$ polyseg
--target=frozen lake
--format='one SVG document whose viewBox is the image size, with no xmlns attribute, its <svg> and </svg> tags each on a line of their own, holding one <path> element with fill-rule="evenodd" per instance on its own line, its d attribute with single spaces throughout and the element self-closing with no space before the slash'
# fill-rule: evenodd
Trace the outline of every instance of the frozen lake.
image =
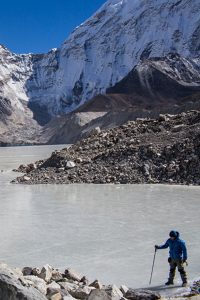
<svg viewBox="0 0 200 300">
<path fill-rule="evenodd" d="M 0 169 L 4 171 L 0 173 L 0 260 L 12 266 L 40 266 L 48 263 L 55 267 L 61 268 L 70 267 L 88 276 L 90 280 L 98 278 L 103 283 L 125 284 L 131 287 L 137 287 L 148 286 L 154 251 L 154 245 L 165 242 L 171 229 L 179 230 L 183 239 L 187 242 L 189 257 L 187 270 L 189 274 L 190 280 L 200 277 L 200 262 L 199 258 L 200 238 L 199 230 L 200 226 L 200 188 L 196 187 L 153 185 L 123 185 L 119 186 L 109 185 L 50 185 L 28 186 L 9 184 L 10 180 L 18 175 L 10 171 L 22 163 L 32 162 L 38 159 L 47 157 L 56 146 L 42 146 L 40 147 L 24 147 L 0 148 Z M 168 250 L 160 250 L 156 256 L 152 285 L 158 285 L 164 283 L 168 276 Z M 175 278 L 180 281 L 179 273 Z"/>
</svg>

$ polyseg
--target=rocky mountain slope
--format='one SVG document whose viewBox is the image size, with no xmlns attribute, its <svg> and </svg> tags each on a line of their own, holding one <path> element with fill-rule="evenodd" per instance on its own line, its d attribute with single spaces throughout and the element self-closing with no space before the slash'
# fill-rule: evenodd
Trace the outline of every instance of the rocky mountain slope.
<svg viewBox="0 0 200 300">
<path fill-rule="evenodd" d="M 33 120 L 33 114 L 31 110 L 27 107 L 28 99 L 29 99 L 26 93 L 26 88 L 24 84 L 31 74 L 30 55 L 19 55 L 13 54 L 0 44 L 0 145 L 17 144 L 25 143 L 23 141 L 34 143 L 34 135 L 40 128 L 37 122 Z"/>
<path fill-rule="evenodd" d="M 149 0 L 134 1 L 130 0 L 108 0 L 93 16 L 74 30 L 67 40 L 63 43 L 59 49 L 52 49 L 49 53 L 34 55 L 30 54 L 24 55 L 13 54 L 4 47 L 0 46 L 0 97 L 5 100 L 0 100 L 0 121 L 5 130 L 8 128 L 8 135 L 12 134 L 12 124 L 21 131 L 21 127 L 16 120 L 21 120 L 25 124 L 28 117 L 30 126 L 37 127 L 36 131 L 54 116 L 72 111 L 96 95 L 105 93 L 108 88 L 112 87 L 126 76 L 139 63 L 139 73 L 142 74 L 141 84 L 143 80 L 142 92 L 147 87 L 147 94 L 151 93 L 146 81 L 145 66 L 142 71 L 139 62 L 152 57 L 164 57 L 169 53 L 176 53 L 190 60 L 188 66 L 188 73 L 195 71 L 199 65 L 200 43 L 200 19 L 199 15 L 200 7 L 199 0 L 157 0 L 153 2 Z M 170 75 L 163 60 L 150 67 L 164 68 L 166 75 Z M 176 69 L 171 66 L 171 70 L 176 73 Z M 38 123 L 32 122 L 33 117 Z M 24 137 L 24 132 L 22 127 L 22 137 Z M 30 141 L 34 137 L 30 134 Z M 140 94 L 137 88 L 136 95 Z M 8 118 L 12 115 L 18 117 Z M 115 91 L 119 91 L 119 85 Z M 167 90 L 165 86 L 167 96 Z"/>
<path fill-rule="evenodd" d="M 171 54 L 164 57 L 158 57 L 150 59 L 146 59 L 141 62 L 122 80 L 113 87 L 108 89 L 107 88 L 107 93 L 118 94 L 127 94 L 135 96 L 135 102 L 140 96 L 144 98 L 143 102 L 154 105 L 154 104 L 163 102 L 166 106 L 171 103 L 183 104 L 187 96 L 191 96 L 200 91 L 200 58 L 188 59 L 181 57 L 178 53 Z M 140 104 L 142 99 L 137 102 Z"/>
<path fill-rule="evenodd" d="M 192 111 L 187 113 L 182 113 L 178 115 L 160 115 L 158 119 L 145 119 L 129 122 L 117 128 L 106 131 L 101 131 L 98 129 L 92 132 L 90 137 L 84 139 L 70 147 L 59 151 L 53 152 L 49 159 L 26 166 L 21 166 L 18 170 L 26 173 L 12 182 L 32 184 L 49 183 L 116 183 L 120 184 L 139 183 L 163 183 L 186 184 L 200 185 L 200 111 Z"/>
<path fill-rule="evenodd" d="M 106 94 L 96 96 L 88 101 L 66 117 L 57 118 L 56 121 L 60 125 L 58 130 L 54 120 L 49 123 L 43 130 L 42 138 L 43 142 L 48 140 L 48 143 L 72 143 L 83 137 L 87 137 L 91 130 L 97 127 L 105 129 L 121 125 L 129 120 L 134 120 L 139 117 L 155 117 L 162 113 L 177 113 L 191 109 L 200 109 L 200 74 L 199 59 L 186 59 L 177 54 L 171 54 L 162 58 L 156 58 L 146 59 L 139 63 L 127 76 L 114 86 L 108 89 Z"/>
</svg>

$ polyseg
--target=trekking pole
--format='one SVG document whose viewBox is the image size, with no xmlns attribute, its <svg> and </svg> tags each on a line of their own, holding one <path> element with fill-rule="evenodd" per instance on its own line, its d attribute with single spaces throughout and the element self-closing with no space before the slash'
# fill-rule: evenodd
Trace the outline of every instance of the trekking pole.
<svg viewBox="0 0 200 300">
<path fill-rule="evenodd" d="M 157 249 L 155 248 L 154 256 L 153 261 L 151 273 L 149 284 L 150 286 L 151 284 L 151 283 L 153 272 L 155 260 L 156 253 Z"/>
</svg>

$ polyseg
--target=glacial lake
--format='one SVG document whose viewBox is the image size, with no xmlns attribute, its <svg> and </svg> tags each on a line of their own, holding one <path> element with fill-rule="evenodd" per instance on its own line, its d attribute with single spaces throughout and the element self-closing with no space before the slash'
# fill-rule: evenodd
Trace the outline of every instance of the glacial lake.
<svg viewBox="0 0 200 300">
<path fill-rule="evenodd" d="M 70 267 L 87 276 L 91 280 L 98 278 L 103 284 L 114 283 L 118 285 L 123 284 L 133 288 L 148 286 L 154 253 L 154 245 L 165 242 L 171 229 L 179 230 L 183 239 L 187 241 L 189 264 L 187 268 L 190 281 L 200 277 L 200 188 L 188 186 L 140 185 L 44 185 L 31 186 L 11 184 L 10 181 L 17 176 L 12 170 L 21 164 L 30 162 L 47 157 L 55 149 L 62 148 L 62 146 L 41 146 L 37 147 L 22 147 L 0 148 L 0 260 L 14 267 L 31 266 L 41 266 L 47 263 L 55 267 L 63 269 Z M 168 250 L 157 251 L 152 285 L 159 285 L 164 283 L 168 277 Z M 180 283 L 180 277 L 177 272 L 176 281 Z"/>
</svg>

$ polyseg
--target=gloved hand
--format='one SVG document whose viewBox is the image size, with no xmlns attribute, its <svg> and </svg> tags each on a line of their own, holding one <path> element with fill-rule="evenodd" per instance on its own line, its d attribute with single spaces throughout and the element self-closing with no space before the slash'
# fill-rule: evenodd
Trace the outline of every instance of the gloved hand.
<svg viewBox="0 0 200 300">
<path fill-rule="evenodd" d="M 188 264 L 186 259 L 181 259 L 180 261 L 183 265 L 185 263 L 187 266 Z"/>
<path fill-rule="evenodd" d="M 183 263 L 187 264 L 185 265 L 188 266 L 188 263 L 186 259 L 183 259 Z"/>
<path fill-rule="evenodd" d="M 160 248 L 159 247 L 158 245 L 155 245 L 155 248 L 156 250 Z"/>
</svg>

